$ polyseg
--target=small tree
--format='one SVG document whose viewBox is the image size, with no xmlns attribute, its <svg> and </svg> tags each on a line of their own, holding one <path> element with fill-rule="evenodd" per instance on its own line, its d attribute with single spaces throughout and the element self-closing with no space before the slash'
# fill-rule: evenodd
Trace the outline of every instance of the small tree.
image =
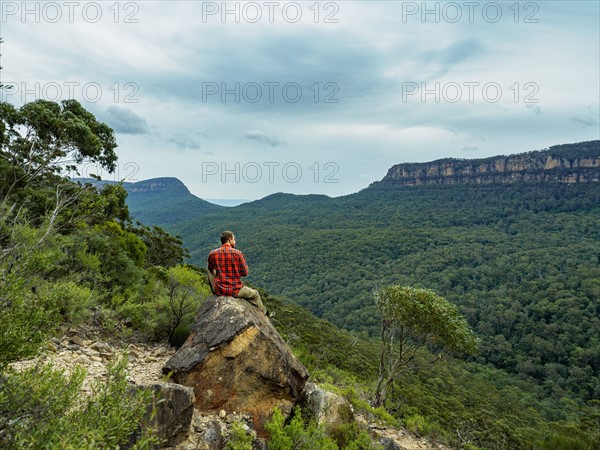
<svg viewBox="0 0 600 450">
<path fill-rule="evenodd" d="M 55 176 L 65 169 L 76 170 L 76 164 L 87 162 L 97 163 L 110 172 L 114 171 L 117 158 L 115 150 L 117 146 L 113 131 L 109 126 L 99 121 L 75 100 L 69 99 L 59 103 L 43 100 L 38 100 L 24 105 L 18 109 L 6 102 L 0 102 L 0 171 L 2 175 L 0 182 L 0 200 L 8 200 L 16 189 L 22 194 L 26 193 L 25 188 L 29 186 L 33 181 Z"/>
<path fill-rule="evenodd" d="M 375 302 L 381 317 L 381 337 L 382 341 L 379 370 L 379 376 L 374 401 L 375 406 L 383 406 L 394 383 L 401 373 L 420 369 L 423 365 L 432 364 L 439 360 L 445 351 L 472 354 L 476 349 L 477 339 L 460 313 L 456 306 L 429 290 L 393 285 L 375 292 Z M 426 346 L 433 354 L 433 360 L 424 360 L 417 358 L 417 352 Z"/>
<path fill-rule="evenodd" d="M 187 249 L 183 247 L 183 242 L 180 236 L 173 236 L 163 229 L 155 225 L 151 227 L 146 226 L 137 221 L 137 227 L 132 230 L 140 237 L 147 247 L 146 262 L 147 266 L 159 266 L 168 268 L 183 264 L 185 258 L 189 257 L 189 253 Z"/>
<path fill-rule="evenodd" d="M 169 306 L 168 321 L 168 339 L 171 341 L 177 327 L 185 322 L 191 322 L 195 312 L 202 301 L 208 296 L 210 292 L 204 278 L 195 271 L 185 266 L 177 266 L 168 269 L 168 278 L 167 285 Z"/>
</svg>

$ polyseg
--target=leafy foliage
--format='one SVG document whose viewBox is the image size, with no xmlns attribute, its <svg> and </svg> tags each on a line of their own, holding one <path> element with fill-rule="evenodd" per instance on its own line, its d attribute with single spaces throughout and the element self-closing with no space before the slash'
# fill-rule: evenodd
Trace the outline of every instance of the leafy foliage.
<svg viewBox="0 0 600 450">
<path fill-rule="evenodd" d="M 148 267 L 147 252 L 155 256 L 160 250 L 170 250 L 170 263 L 185 254 L 178 240 L 155 228 L 151 230 L 132 226 L 125 200 L 126 193 L 122 186 L 111 185 L 99 190 L 88 185 L 78 185 L 59 175 L 65 164 L 87 161 L 95 162 L 110 170 L 116 161 L 114 137 L 110 128 L 98 122 L 75 101 L 66 101 L 61 104 L 39 101 L 17 109 L 5 103 L 0 103 L 0 336 L 0 448 L 44 448 L 79 449 L 113 448 L 130 445 L 134 448 L 149 448 L 157 441 L 141 420 L 146 411 L 149 395 L 141 391 L 131 392 L 125 377 L 125 361 L 117 362 L 108 372 L 107 379 L 95 385 L 93 394 L 88 398 L 81 390 L 83 371 L 67 376 L 48 365 L 38 365 L 20 372 L 10 365 L 13 361 L 35 356 L 44 342 L 66 325 L 75 326 L 88 319 L 94 310 L 94 318 L 107 316 L 106 326 L 116 317 L 115 308 L 136 302 L 152 305 L 158 315 L 157 304 L 169 300 L 179 323 L 189 318 L 189 300 L 201 290 L 202 277 L 189 269 L 175 266 L 167 269 Z M 160 295 L 153 296 L 152 286 L 161 286 Z M 139 432 L 135 443 L 131 439 L 135 431 Z M 166 315 L 167 326 L 175 326 Z"/>
<path fill-rule="evenodd" d="M 389 392 L 397 378 L 405 371 L 419 369 L 417 351 L 426 345 L 436 356 L 430 363 L 438 361 L 444 351 L 450 351 L 464 353 L 474 353 L 476 348 L 476 338 L 454 305 L 429 290 L 394 285 L 378 290 L 375 294 L 376 304 L 381 317 L 381 347 L 378 383 L 374 402 L 376 406 L 384 406 Z"/>
<path fill-rule="evenodd" d="M 337 449 L 337 445 L 329 438 L 313 422 L 305 428 L 299 408 L 295 410 L 292 418 L 288 424 L 285 424 L 285 418 L 279 409 L 275 408 L 271 421 L 265 425 L 270 437 L 268 446 L 269 450 L 286 450 L 290 449 L 307 450 L 317 448 L 325 450 L 332 450 Z"/>
<path fill-rule="evenodd" d="M 0 203 L 0 228 L 3 232 L 0 242 L 2 242 L 2 259 L 0 263 L 0 320 L 0 370 L 4 369 L 8 363 L 34 354 L 40 345 L 54 330 L 59 318 L 59 307 L 55 294 L 44 295 L 57 288 L 43 279 L 45 274 L 50 272 L 55 261 L 61 257 L 57 243 L 45 239 L 47 228 L 34 228 L 29 226 L 18 217 L 11 221 L 6 206 Z"/>
<path fill-rule="evenodd" d="M 238 421 L 235 421 L 232 423 L 230 435 L 226 445 L 226 450 L 252 450 L 252 443 L 254 440 L 254 436 L 246 431 L 242 423 Z"/>
<path fill-rule="evenodd" d="M 318 449 L 329 450 L 345 449 L 350 450 L 378 450 L 382 447 L 373 442 L 364 430 L 360 430 L 356 423 L 330 428 L 327 432 L 312 421 L 303 419 L 301 409 L 297 406 L 287 424 L 282 413 L 277 407 L 274 411 L 272 417 L 265 427 L 270 437 L 268 444 L 269 450 L 287 450 L 291 449 L 304 450 Z"/>
<path fill-rule="evenodd" d="M 159 266 L 167 268 L 183 264 L 185 258 L 189 256 L 188 252 L 182 245 L 182 241 L 180 237 L 171 235 L 163 229 L 157 226 L 148 227 L 138 222 L 138 227 L 133 230 L 142 240 L 147 247 L 146 262 L 146 266 Z"/>
<path fill-rule="evenodd" d="M 74 164 L 79 164 L 87 161 L 95 162 L 110 171 L 114 170 L 117 157 L 114 151 L 117 145 L 111 128 L 97 120 L 75 100 L 64 100 L 60 104 L 42 99 L 26 104 L 18 109 L 8 103 L 0 102 L 0 175 L 0 190 L 3 194 L 3 201 L 15 196 L 22 203 L 31 192 L 29 188 L 37 186 L 39 188 L 52 179 L 65 168 L 75 168 Z"/>
<path fill-rule="evenodd" d="M 129 443 L 132 431 L 136 429 L 146 411 L 146 406 L 149 402 L 149 393 L 142 391 L 131 392 L 125 377 L 126 360 L 119 360 L 108 369 L 108 381 L 94 384 L 90 397 L 82 397 L 81 387 L 85 373 L 79 369 L 69 376 L 49 366 L 34 366 L 22 372 L 10 371 L 0 385 L 0 447 L 10 449 L 30 448 L 69 449 L 96 449 L 115 448 Z M 150 430 L 145 430 L 147 434 L 137 441 L 131 448 L 138 449 L 151 448 L 156 441 Z"/>
<path fill-rule="evenodd" d="M 168 339 L 171 340 L 177 327 L 184 323 L 188 325 L 191 324 L 193 317 L 201 302 L 211 293 L 204 277 L 188 267 L 177 266 L 169 269 L 167 275 L 168 305 L 168 312 L 159 311 L 159 316 L 168 317 L 168 323 L 167 327 L 168 335 Z M 162 304 L 159 308 L 163 308 Z"/>
</svg>

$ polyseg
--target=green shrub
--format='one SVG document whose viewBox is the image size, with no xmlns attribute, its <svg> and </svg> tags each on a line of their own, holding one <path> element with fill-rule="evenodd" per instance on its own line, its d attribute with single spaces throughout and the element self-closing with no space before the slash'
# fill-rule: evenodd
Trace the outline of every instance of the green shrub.
<svg viewBox="0 0 600 450">
<path fill-rule="evenodd" d="M 301 450 L 311 450 L 315 449 L 326 450 L 337 450 L 338 448 L 334 441 L 327 436 L 322 429 L 318 428 L 314 423 L 304 424 L 301 416 L 301 412 L 300 408 L 296 408 L 292 418 L 286 426 L 285 419 L 280 409 L 276 408 L 273 413 L 271 421 L 267 423 L 265 427 L 271 437 L 268 443 L 269 450 L 288 450 L 292 449 Z"/>
<path fill-rule="evenodd" d="M 540 450 L 554 450 L 558 449 L 563 450 L 593 450 L 596 448 L 590 441 L 588 436 L 581 432 L 577 432 L 574 430 L 570 432 L 566 431 L 554 433 L 544 439 L 537 444 L 536 448 Z"/>
<path fill-rule="evenodd" d="M 381 446 L 370 439 L 366 431 L 361 429 L 356 423 L 352 423 L 329 427 L 326 431 L 311 421 L 307 422 L 303 421 L 301 409 L 297 407 L 294 411 L 293 415 L 287 424 L 283 415 L 279 409 L 275 408 L 271 421 L 267 423 L 265 427 L 269 433 L 270 439 L 268 446 L 268 450 L 288 450 L 292 449 L 303 450 L 317 449 L 322 450 L 335 450 L 339 449 L 356 450 L 380 450 Z"/>
<path fill-rule="evenodd" d="M 252 450 L 252 443 L 255 438 L 244 429 L 243 423 L 238 421 L 234 421 L 231 428 L 229 440 L 227 441 L 226 448 L 228 450 Z"/>
<path fill-rule="evenodd" d="M 340 449 L 353 450 L 378 450 L 382 449 L 382 446 L 372 441 L 366 430 L 361 429 L 356 422 L 352 422 L 327 428 L 327 433 L 336 443 Z"/>
<path fill-rule="evenodd" d="M 60 280 L 46 286 L 40 295 L 46 295 L 48 299 L 59 311 L 64 320 L 72 324 L 78 324 L 86 320 L 91 315 L 90 307 L 94 305 L 92 290 L 86 287 L 72 281 Z"/>
<path fill-rule="evenodd" d="M 189 333 L 196 312 L 201 303 L 208 295 L 210 291 L 204 277 L 194 270 L 184 266 L 176 266 L 168 269 L 154 268 L 148 272 L 145 286 L 141 286 L 137 294 L 118 303 L 117 309 L 122 318 L 130 319 L 133 327 L 141 331 L 151 334 L 156 338 L 167 339 L 174 345 L 181 345 Z"/>
<path fill-rule="evenodd" d="M 33 448 L 62 449 L 98 449 L 115 448 L 128 444 L 133 433 L 137 431 L 144 415 L 151 393 L 140 390 L 132 392 L 125 377 L 126 360 L 122 359 L 109 366 L 106 380 L 93 383 L 91 395 L 87 397 L 80 391 L 85 374 L 84 369 L 77 369 L 69 376 L 49 365 L 37 365 L 23 371 L 7 370 L 0 378 L 0 447 L 10 449 Z M 157 440 L 152 430 L 142 429 L 139 440 L 130 448 L 137 449 L 150 448 Z"/>
<path fill-rule="evenodd" d="M 418 414 L 413 415 L 409 416 L 404 420 L 407 428 L 410 432 L 422 435 L 426 433 L 427 425 L 427 421 L 422 415 Z"/>
</svg>

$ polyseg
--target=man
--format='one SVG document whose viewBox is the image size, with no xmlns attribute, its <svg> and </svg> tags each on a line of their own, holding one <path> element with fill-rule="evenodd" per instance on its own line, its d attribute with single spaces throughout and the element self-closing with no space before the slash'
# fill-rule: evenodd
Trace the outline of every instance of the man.
<svg viewBox="0 0 600 450">
<path fill-rule="evenodd" d="M 248 267 L 244 256 L 240 250 L 235 249 L 236 241 L 233 232 L 229 231 L 224 231 L 220 238 L 222 246 L 210 252 L 208 258 L 208 275 L 211 286 L 214 293 L 221 296 L 230 296 L 245 299 L 266 314 L 266 309 L 261 300 L 260 295 L 257 290 L 244 286 L 240 278 L 248 275 Z"/>
</svg>

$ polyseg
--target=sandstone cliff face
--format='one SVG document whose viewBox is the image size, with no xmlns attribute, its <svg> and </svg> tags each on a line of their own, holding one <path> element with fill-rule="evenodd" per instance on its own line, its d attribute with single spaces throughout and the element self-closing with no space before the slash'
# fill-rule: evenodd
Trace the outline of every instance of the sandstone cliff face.
<svg viewBox="0 0 600 450">
<path fill-rule="evenodd" d="M 189 193 L 189 191 L 185 185 L 181 181 L 176 178 L 170 177 L 164 177 L 162 178 L 155 178 L 134 183 L 128 183 L 125 185 L 126 189 L 129 193 L 149 193 L 174 192 Z"/>
<path fill-rule="evenodd" d="M 425 163 L 413 163 L 399 164 L 392 167 L 382 181 L 398 183 L 406 186 L 448 184 L 476 184 L 528 182 L 577 183 L 600 182 L 600 140 L 591 142 L 553 147 L 548 150 L 512 155 L 470 160 L 446 159 Z"/>
</svg>

